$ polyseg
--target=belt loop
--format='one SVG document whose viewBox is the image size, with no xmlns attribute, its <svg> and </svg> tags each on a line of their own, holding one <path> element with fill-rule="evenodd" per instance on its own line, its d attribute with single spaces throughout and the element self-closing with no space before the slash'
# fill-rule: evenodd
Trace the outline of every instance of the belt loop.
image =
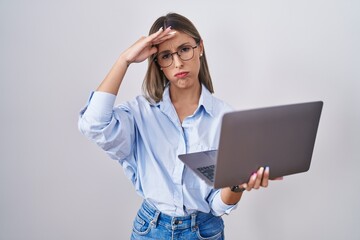
<svg viewBox="0 0 360 240">
<path fill-rule="evenodd" d="M 161 212 L 156 210 L 154 217 L 151 221 L 150 224 L 155 227 L 157 226 L 158 219 L 160 214 L 160 213 Z"/>
<path fill-rule="evenodd" d="M 191 216 L 191 228 L 192 232 L 196 231 L 197 229 L 196 221 L 197 213 L 192 213 Z"/>
</svg>

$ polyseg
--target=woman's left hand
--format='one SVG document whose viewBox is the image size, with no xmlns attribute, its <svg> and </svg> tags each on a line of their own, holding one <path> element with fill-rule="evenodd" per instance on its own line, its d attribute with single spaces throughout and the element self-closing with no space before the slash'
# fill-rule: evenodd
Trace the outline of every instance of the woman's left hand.
<svg viewBox="0 0 360 240">
<path fill-rule="evenodd" d="M 260 167 L 257 172 L 253 173 L 250 178 L 248 182 L 241 185 L 240 186 L 240 187 L 246 189 L 244 190 L 250 191 L 253 189 L 259 189 L 260 187 L 264 187 L 264 188 L 268 187 L 269 183 L 269 167 Z M 280 177 L 275 179 L 273 180 L 281 180 L 284 178 Z"/>
<path fill-rule="evenodd" d="M 269 183 L 269 179 L 270 171 L 269 167 L 260 167 L 257 171 L 251 175 L 248 182 L 240 185 L 239 186 L 243 191 L 240 191 L 240 193 L 244 191 L 250 191 L 253 189 L 258 189 L 262 187 L 264 188 L 268 187 Z M 223 188 L 221 191 L 221 197 L 224 203 L 229 204 L 236 204 L 240 199 L 242 194 L 236 193 L 238 192 L 233 192 L 228 188 Z M 283 176 L 275 179 L 274 180 L 283 180 Z"/>
</svg>

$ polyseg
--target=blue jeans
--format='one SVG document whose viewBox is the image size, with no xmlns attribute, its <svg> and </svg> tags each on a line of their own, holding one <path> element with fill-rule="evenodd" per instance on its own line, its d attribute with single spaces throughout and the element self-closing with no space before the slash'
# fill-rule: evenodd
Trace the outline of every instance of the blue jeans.
<svg viewBox="0 0 360 240">
<path fill-rule="evenodd" d="M 155 209 L 148 203 L 144 201 L 134 221 L 132 234 L 131 236 L 131 240 L 140 240 L 144 239 L 153 240 L 167 240 L 171 239 L 194 240 L 224 240 L 224 224 L 221 217 L 217 217 L 209 213 L 196 212 L 188 216 L 180 217 L 173 217 L 162 213 Z"/>
</svg>

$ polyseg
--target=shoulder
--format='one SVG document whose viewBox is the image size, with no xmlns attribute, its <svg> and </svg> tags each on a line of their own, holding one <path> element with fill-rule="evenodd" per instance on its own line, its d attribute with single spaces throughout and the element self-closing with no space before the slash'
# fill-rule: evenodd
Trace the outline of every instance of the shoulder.
<svg viewBox="0 0 360 240">
<path fill-rule="evenodd" d="M 140 95 L 129 101 L 126 101 L 120 104 L 116 107 L 119 110 L 123 110 L 134 113 L 144 111 L 142 110 L 153 108 L 151 107 L 155 104 L 150 103 L 143 95 Z"/>
<path fill-rule="evenodd" d="M 205 108 L 208 113 L 214 117 L 220 117 L 225 113 L 231 111 L 233 111 L 233 109 L 229 104 L 222 100 L 216 97 L 203 85 L 202 86 L 202 93 L 200 99 L 200 104 L 202 104 Z"/>
<path fill-rule="evenodd" d="M 226 113 L 229 112 L 234 111 L 234 109 L 231 105 L 224 101 L 218 98 L 213 95 L 212 96 L 213 108 L 213 112 L 215 116 L 221 116 Z"/>
</svg>

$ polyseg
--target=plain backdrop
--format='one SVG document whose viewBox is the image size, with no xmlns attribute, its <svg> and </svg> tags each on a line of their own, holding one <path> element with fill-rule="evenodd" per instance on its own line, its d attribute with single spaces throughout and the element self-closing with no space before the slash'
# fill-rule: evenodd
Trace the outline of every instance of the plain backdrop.
<svg viewBox="0 0 360 240">
<path fill-rule="evenodd" d="M 169 12 L 179 12 L 193 21 L 203 38 L 215 89 L 215 95 L 238 109 L 243 109 L 316 100 L 325 102 L 313 156 L 310 172 L 286 177 L 284 181 L 271 182 L 270 188 L 245 193 L 237 209 L 228 216 L 224 216 L 227 239 L 272 240 L 290 239 L 294 240 L 311 239 L 360 239 L 360 193 L 359 189 L 360 97 L 360 0 L 309 0 L 295 1 L 277 0 L 271 1 L 261 0 L 215 1 L 203 0 L 165 1 L 75 0 L 51 1 L 0 0 L 0 102 L 1 106 L 0 183 L 0 240 L 129 239 L 133 220 L 142 200 L 137 195 L 117 162 L 109 159 L 98 147 L 80 134 L 77 128 L 78 113 L 85 104 L 91 91 L 100 83 L 122 51 L 143 35 L 147 35 L 149 29 L 155 19 Z M 116 103 L 131 99 L 141 93 L 141 86 L 147 63 L 130 66 Z"/>
</svg>

